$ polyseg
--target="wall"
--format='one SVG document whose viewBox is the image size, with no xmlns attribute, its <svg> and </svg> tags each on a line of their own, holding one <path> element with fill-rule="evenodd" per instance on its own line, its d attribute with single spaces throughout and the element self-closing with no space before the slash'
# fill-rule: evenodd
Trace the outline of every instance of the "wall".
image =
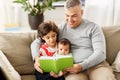
<svg viewBox="0 0 120 80">
<path fill-rule="evenodd" d="M 60 24 L 64 19 L 64 11 L 63 7 L 55 7 L 55 9 L 53 10 L 49 10 L 45 11 L 44 16 L 44 21 L 52 20 L 53 21 L 57 24 Z M 22 9 L 21 11 L 21 15 L 20 19 L 21 27 L 25 29 L 29 29 L 29 26 L 27 13 L 25 13 Z"/>
</svg>

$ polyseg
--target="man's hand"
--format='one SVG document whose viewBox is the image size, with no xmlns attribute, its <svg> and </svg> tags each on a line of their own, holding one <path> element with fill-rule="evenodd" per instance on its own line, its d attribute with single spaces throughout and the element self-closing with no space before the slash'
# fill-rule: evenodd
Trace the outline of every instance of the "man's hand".
<svg viewBox="0 0 120 80">
<path fill-rule="evenodd" d="M 42 68 L 41 70 L 40 65 L 38 61 L 39 61 L 39 57 L 37 57 L 39 56 L 35 57 L 35 60 L 34 67 L 38 72 L 43 73 Z"/>
<path fill-rule="evenodd" d="M 73 67 L 66 68 L 65 71 L 67 71 L 67 72 L 75 74 L 80 72 L 81 70 L 82 72 L 82 66 L 79 64 L 74 64 Z"/>
</svg>

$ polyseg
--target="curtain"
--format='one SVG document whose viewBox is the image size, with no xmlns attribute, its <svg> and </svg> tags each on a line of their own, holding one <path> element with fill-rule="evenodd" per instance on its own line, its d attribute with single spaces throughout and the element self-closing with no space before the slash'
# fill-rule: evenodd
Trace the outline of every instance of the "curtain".
<svg viewBox="0 0 120 80">
<path fill-rule="evenodd" d="M 0 27 L 3 27 L 9 24 L 15 23 L 14 20 L 14 15 L 13 17 L 14 13 L 14 10 L 12 4 L 12 0 L 2 0 L 0 4 L 0 17 L 1 15 L 0 22 Z"/>
<path fill-rule="evenodd" d="M 120 0 L 115 0 L 114 11 L 114 25 L 120 25 Z"/>
<path fill-rule="evenodd" d="M 100 25 L 101 26 L 105 26 L 120 25 L 120 0 L 85 0 L 85 5 L 83 9 L 84 9 L 83 18 L 85 18 L 94 22 Z M 25 27 L 25 28 L 28 27 L 29 29 L 29 26 L 27 14 L 18 4 L 13 4 L 13 2 L 12 2 L 13 0 L 1 0 L 0 5 L 0 31 L 4 29 L 6 26 L 10 26 Z M 47 17 L 49 16 L 44 16 Z"/>
<path fill-rule="evenodd" d="M 29 26 L 28 23 L 27 17 L 27 13 L 25 13 L 25 10 L 24 12 L 20 5 L 13 3 L 13 0 L 1 0 L 0 5 L 0 27 L 1 29 L 0 30 L 4 30 L 4 28 L 9 27 L 18 27 L 25 26 L 23 27 L 28 26 Z"/>
<path fill-rule="evenodd" d="M 85 3 L 84 11 L 83 16 L 83 18 L 85 18 L 94 22 L 101 26 L 106 26 L 119 25 L 120 23 L 120 0 L 86 0 Z"/>
</svg>

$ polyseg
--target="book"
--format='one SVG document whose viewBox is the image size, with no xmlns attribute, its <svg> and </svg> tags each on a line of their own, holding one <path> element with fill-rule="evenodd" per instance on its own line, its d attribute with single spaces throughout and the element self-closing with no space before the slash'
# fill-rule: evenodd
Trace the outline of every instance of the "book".
<svg viewBox="0 0 120 80">
<path fill-rule="evenodd" d="M 60 72 L 58 71 L 61 71 L 68 67 L 72 67 L 73 65 L 73 59 L 72 55 L 61 55 L 57 56 L 52 56 L 54 57 L 46 56 L 41 56 L 39 59 L 40 66 L 44 73 L 45 72 L 51 72 L 52 71 L 57 74 Z"/>
</svg>

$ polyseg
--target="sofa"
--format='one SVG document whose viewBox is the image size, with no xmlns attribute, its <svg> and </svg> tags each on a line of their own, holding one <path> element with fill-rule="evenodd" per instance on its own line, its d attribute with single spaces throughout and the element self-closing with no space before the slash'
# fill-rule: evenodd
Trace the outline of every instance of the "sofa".
<svg viewBox="0 0 120 80">
<path fill-rule="evenodd" d="M 33 63 L 34 63 L 32 58 L 30 46 L 33 40 L 37 37 L 36 33 L 38 32 L 34 31 L 29 31 L 27 32 L 0 32 L 0 50 L 1 50 L 0 54 L 3 53 L 8 60 L 11 65 L 18 74 L 20 75 L 21 79 L 22 80 L 35 80 L 34 70 Z M 114 61 L 120 49 L 120 26 L 109 26 L 107 27 L 102 27 L 105 37 L 106 41 L 106 45 L 107 59 L 106 59 L 111 66 Z M 1 80 L 10 80 L 6 74 L 8 73 L 4 71 L 7 69 L 3 70 L 1 69 L 3 68 L 0 68 L 0 78 L 4 78 Z M 120 72 L 114 72 L 115 76 L 118 79 L 116 80 L 120 80 Z M 12 80 L 14 80 L 13 78 Z M 9 66 L 8 67 L 9 69 Z M 1 67 L 1 65 L 0 66 Z"/>
</svg>

